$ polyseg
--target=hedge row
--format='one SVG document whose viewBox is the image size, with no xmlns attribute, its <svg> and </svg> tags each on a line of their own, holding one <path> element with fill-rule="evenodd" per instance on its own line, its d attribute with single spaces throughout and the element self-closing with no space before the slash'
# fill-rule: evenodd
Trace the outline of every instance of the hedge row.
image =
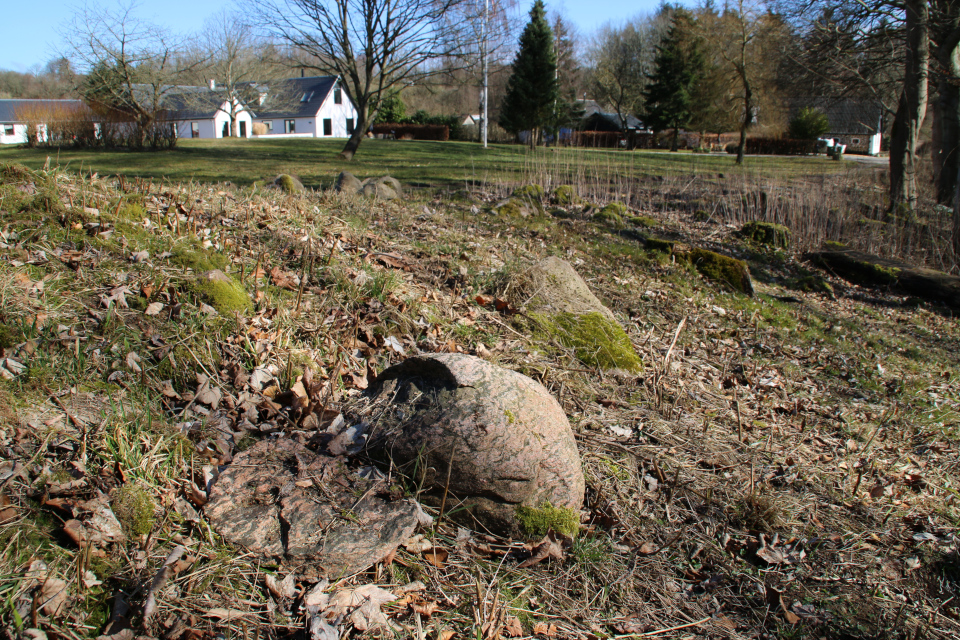
<svg viewBox="0 0 960 640">
<path fill-rule="evenodd" d="M 450 137 L 450 131 L 448 126 L 444 125 L 428 125 L 385 123 L 373 125 L 371 130 L 374 135 L 391 135 L 398 139 L 405 139 L 439 141 L 447 141 Z"/>
<path fill-rule="evenodd" d="M 816 153 L 817 140 L 798 140 L 758 137 L 746 138 L 745 153 L 753 155 L 806 155 Z M 738 143 L 732 142 L 725 146 L 727 153 L 736 154 Z"/>
<path fill-rule="evenodd" d="M 619 148 L 622 135 L 618 132 L 586 131 L 578 131 L 573 133 L 571 142 L 573 146 L 583 147 L 606 148 Z"/>
</svg>

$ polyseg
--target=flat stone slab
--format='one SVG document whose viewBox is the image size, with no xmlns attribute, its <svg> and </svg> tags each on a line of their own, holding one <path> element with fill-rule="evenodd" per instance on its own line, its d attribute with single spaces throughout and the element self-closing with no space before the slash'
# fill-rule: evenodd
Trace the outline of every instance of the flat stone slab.
<svg viewBox="0 0 960 640">
<path fill-rule="evenodd" d="M 409 500 L 391 500 L 383 496 L 387 488 L 383 480 L 361 478 L 358 473 L 349 469 L 344 458 L 317 454 L 290 438 L 261 442 L 236 456 L 233 462 L 217 479 L 205 509 L 208 520 L 225 539 L 262 557 L 313 569 L 321 576 L 332 578 L 363 570 L 384 558 L 412 535 L 418 523 L 419 505 Z"/>
</svg>

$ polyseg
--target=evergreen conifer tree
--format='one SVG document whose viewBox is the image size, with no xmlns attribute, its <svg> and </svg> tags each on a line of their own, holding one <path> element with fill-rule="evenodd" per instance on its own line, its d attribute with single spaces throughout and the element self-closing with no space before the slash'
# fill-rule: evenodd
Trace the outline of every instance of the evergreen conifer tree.
<svg viewBox="0 0 960 640">
<path fill-rule="evenodd" d="M 499 123 L 506 130 L 516 134 L 522 131 L 530 131 L 530 144 L 535 147 L 541 129 L 550 125 L 554 117 L 558 95 L 553 35 L 546 18 L 545 8 L 542 0 L 536 0 L 530 12 L 530 19 L 521 36 L 519 50 L 513 63 L 513 72 L 508 82 L 506 95 L 501 105 Z"/>
<path fill-rule="evenodd" d="M 666 37 L 658 47 L 654 64 L 656 69 L 650 78 L 651 82 L 644 93 L 646 101 L 646 123 L 656 131 L 673 128 L 671 150 L 676 151 L 678 147 L 678 132 L 680 128 L 686 126 L 691 118 L 696 84 L 703 76 L 706 64 L 706 60 L 701 41 L 695 30 L 694 18 L 687 10 L 677 8 L 675 12 L 672 25 Z"/>
</svg>

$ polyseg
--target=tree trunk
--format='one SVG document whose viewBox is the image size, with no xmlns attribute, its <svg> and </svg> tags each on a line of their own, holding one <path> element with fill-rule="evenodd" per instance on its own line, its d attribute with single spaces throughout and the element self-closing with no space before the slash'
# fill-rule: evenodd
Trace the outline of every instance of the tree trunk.
<svg viewBox="0 0 960 640">
<path fill-rule="evenodd" d="M 906 59 L 903 86 L 891 136 L 890 165 L 890 209 L 902 204 L 914 209 L 917 201 L 917 151 L 919 136 L 927 106 L 930 50 L 929 25 L 929 6 L 926 0 L 906 0 Z"/>
<path fill-rule="evenodd" d="M 365 134 L 368 127 L 367 123 L 368 117 L 364 109 L 357 108 L 357 122 L 351 135 L 338 157 L 342 160 L 351 161 L 355 154 Z"/>
<path fill-rule="evenodd" d="M 673 132 L 671 144 L 671 152 L 678 152 L 678 146 L 679 126 L 675 126 Z"/>
<path fill-rule="evenodd" d="M 934 130 L 935 138 L 934 145 L 936 186 L 937 185 L 937 203 L 952 205 L 957 185 L 958 170 L 960 171 L 960 114 L 960 87 L 945 78 L 939 82 L 935 126 Z"/>
<path fill-rule="evenodd" d="M 746 140 L 746 132 L 752 120 L 752 112 L 753 108 L 752 101 L 752 90 L 746 75 L 745 69 L 741 69 L 741 75 L 744 91 L 744 112 L 741 120 L 740 135 L 736 161 L 736 165 L 742 165 L 744 160 Z"/>
</svg>

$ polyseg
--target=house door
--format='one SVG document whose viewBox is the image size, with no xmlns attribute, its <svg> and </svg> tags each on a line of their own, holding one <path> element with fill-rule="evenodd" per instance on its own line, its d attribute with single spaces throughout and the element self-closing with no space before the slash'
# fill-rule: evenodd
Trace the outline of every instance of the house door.
<svg viewBox="0 0 960 640">
<path fill-rule="evenodd" d="M 242 138 L 246 138 L 246 122 L 244 121 L 240 121 L 239 124 L 239 136 Z"/>
<path fill-rule="evenodd" d="M 230 136 L 230 133 L 229 122 L 224 122 L 222 130 L 222 137 L 226 138 Z"/>
</svg>

